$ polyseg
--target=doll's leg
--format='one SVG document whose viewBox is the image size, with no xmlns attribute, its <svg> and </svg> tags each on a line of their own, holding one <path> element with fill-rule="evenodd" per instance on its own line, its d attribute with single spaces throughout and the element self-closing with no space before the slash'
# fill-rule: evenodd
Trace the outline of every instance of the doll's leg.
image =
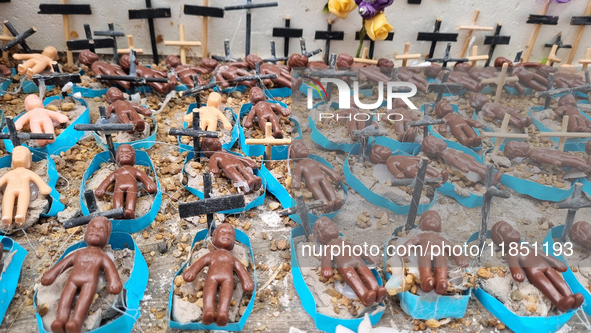
<svg viewBox="0 0 591 333">
<path fill-rule="evenodd" d="M 37 121 L 30 121 L 29 124 L 31 133 L 44 133 L 40 123 Z M 47 144 L 47 140 L 37 140 L 38 144 L 42 146 L 43 146 Z"/>
<path fill-rule="evenodd" d="M 309 191 L 312 192 L 313 196 L 316 200 L 321 200 L 327 203 L 323 206 L 323 210 L 326 214 L 326 212 L 330 212 L 334 210 L 334 202 L 330 201 L 329 199 L 325 197 L 324 192 L 318 182 L 311 182 L 310 184 L 306 183 L 306 185 Z"/>
<path fill-rule="evenodd" d="M 434 269 L 436 286 L 435 287 L 435 292 L 441 295 L 447 293 L 447 274 L 448 270 L 447 263 L 447 257 L 444 255 L 434 256 Z"/>
<path fill-rule="evenodd" d="M 46 67 L 47 67 L 45 63 L 41 62 L 38 62 L 31 68 L 27 70 L 27 75 L 30 76 L 35 75 L 33 74 L 38 74 L 44 71 Z"/>
<path fill-rule="evenodd" d="M 217 317 L 216 322 L 217 326 L 226 326 L 228 322 L 229 310 L 232 298 L 232 294 L 234 289 L 233 286 L 233 277 L 222 282 L 218 300 L 218 304 Z"/>
<path fill-rule="evenodd" d="M 577 294 L 573 295 L 572 291 L 560 274 L 555 270 L 551 268 L 547 268 L 546 275 L 551 282 L 552 282 L 554 286 L 563 296 L 568 297 L 572 296 L 576 300 L 570 308 L 577 308 L 584 302 L 584 298 L 581 294 Z"/>
<path fill-rule="evenodd" d="M 452 127 L 452 133 L 459 143 L 469 148 L 473 146 L 473 142 L 474 141 L 469 138 L 461 127 Z"/>
<path fill-rule="evenodd" d="M 114 191 L 112 201 L 113 199 L 113 208 L 116 209 L 122 207 L 123 207 L 124 203 L 125 193 L 123 190 L 116 188 Z"/>
<path fill-rule="evenodd" d="M 431 259 L 429 254 L 423 255 L 418 254 L 419 273 L 421 284 L 421 290 L 425 292 L 431 292 L 435 287 L 435 280 L 432 275 L 431 269 L 432 267 Z M 420 249 L 420 251 L 424 251 L 425 249 Z M 430 249 L 426 249 L 428 251 Z"/>
<path fill-rule="evenodd" d="M 26 60 L 23 64 L 19 64 L 18 67 L 18 71 L 19 75 L 25 75 L 28 69 L 33 67 L 35 63 L 36 62 L 32 59 L 28 59 L 30 60 Z"/>
<path fill-rule="evenodd" d="M 51 331 L 55 333 L 60 333 L 65 332 L 65 326 L 68 321 L 73 301 L 76 295 L 77 290 L 77 286 L 71 282 L 67 282 L 62 292 L 58 305 L 56 317 L 55 321 L 51 324 Z"/>
<path fill-rule="evenodd" d="M 245 182 L 247 183 L 249 188 L 251 188 L 253 184 L 249 183 L 242 175 L 242 173 L 238 171 L 238 167 L 227 167 L 227 168 L 223 170 L 225 175 L 231 180 L 235 182 Z M 246 193 L 246 188 L 242 186 L 242 188 Z"/>
<path fill-rule="evenodd" d="M 126 219 L 131 219 L 135 218 L 135 212 L 138 193 L 136 190 L 127 190 L 126 193 L 125 198 L 126 200 L 125 215 L 124 215 Z"/>
<path fill-rule="evenodd" d="M 332 203 L 333 207 L 333 210 L 338 210 L 342 207 L 343 203 L 343 201 L 339 198 L 337 196 L 332 184 L 330 183 L 328 179 L 325 178 L 321 181 L 320 186 L 321 186 L 326 197 L 328 201 Z"/>
<path fill-rule="evenodd" d="M 563 279 L 559 276 L 555 276 L 551 273 L 548 274 L 552 277 L 552 281 L 540 270 L 531 277 L 528 274 L 528 280 L 538 288 L 560 311 L 565 312 L 572 308 L 575 301 L 574 297 L 570 296 L 570 297 L 562 295 L 559 291 L 556 286 L 563 284 L 565 285 L 559 288 L 563 289 L 568 287 Z M 554 269 L 548 267 L 546 271 L 550 271 Z"/>
<path fill-rule="evenodd" d="M 357 273 L 354 267 L 339 267 L 338 269 L 341 274 L 345 279 L 346 283 L 350 286 L 365 306 L 368 306 L 374 303 L 376 299 L 376 292 L 373 290 L 368 290 L 365 286 L 363 282 Z"/>
<path fill-rule="evenodd" d="M 238 170 L 240 173 L 244 178 L 249 185 L 249 186 L 252 190 L 256 190 L 260 189 L 262 184 L 262 180 L 260 177 L 254 176 L 254 174 L 245 167 L 243 166 L 238 166 Z"/>
<path fill-rule="evenodd" d="M 357 272 L 363 282 L 368 289 L 369 290 L 374 290 L 376 293 L 376 302 L 381 303 L 384 299 L 387 293 L 387 289 L 383 286 L 379 286 L 376 279 L 371 271 L 368 267 L 358 267 Z"/>
<path fill-rule="evenodd" d="M 11 226 L 14 207 L 15 197 L 14 193 L 5 191 L 2 204 L 2 222 L 5 227 Z"/>
<path fill-rule="evenodd" d="M 272 115 L 268 117 L 268 121 L 270 121 L 272 125 L 273 137 L 278 138 L 283 138 L 283 135 L 281 127 L 279 123 L 279 121 L 278 116 L 277 116 L 273 114 L 274 115 Z M 264 128 L 262 128 L 263 130 L 264 132 Z"/>
<path fill-rule="evenodd" d="M 49 117 L 48 119 L 44 119 L 42 123 L 43 129 L 43 133 L 51 134 L 55 134 L 53 123 L 51 119 Z M 46 144 L 52 143 L 56 140 L 45 140 Z"/>
<path fill-rule="evenodd" d="M 145 129 L 145 121 L 141 118 L 137 112 L 132 111 L 128 113 L 128 117 L 122 117 L 126 120 L 121 120 L 122 123 L 128 123 L 131 121 L 135 126 L 135 131 L 139 132 L 143 132 Z M 133 131 L 128 131 L 131 133 L 135 132 L 132 130 Z"/>
<path fill-rule="evenodd" d="M 30 191 L 26 190 L 20 192 L 18 196 L 16 213 L 14 218 L 15 224 L 19 227 L 23 225 L 26 219 L 29 203 L 30 205 Z"/>
<path fill-rule="evenodd" d="M 93 301 L 96 290 L 96 283 L 85 283 L 81 288 L 75 308 L 71 318 L 66 325 L 66 331 L 69 333 L 75 333 L 80 332 L 83 323 L 88 313 L 88 310 Z"/>
<path fill-rule="evenodd" d="M 213 323 L 215 319 L 216 315 L 216 307 L 215 300 L 218 287 L 217 281 L 211 278 L 206 278 L 206 279 L 203 291 L 203 310 L 202 323 L 205 325 L 209 325 Z"/>
</svg>

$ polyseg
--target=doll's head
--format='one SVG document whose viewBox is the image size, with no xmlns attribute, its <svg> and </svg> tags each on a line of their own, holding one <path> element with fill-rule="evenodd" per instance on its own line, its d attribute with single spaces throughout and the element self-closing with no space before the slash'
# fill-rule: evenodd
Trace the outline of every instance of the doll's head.
<svg viewBox="0 0 591 333">
<path fill-rule="evenodd" d="M 429 157 L 439 157 L 447 147 L 447 145 L 444 140 L 435 137 L 431 135 L 426 136 L 421 143 L 421 149 L 423 153 Z"/>
<path fill-rule="evenodd" d="M 390 148 L 380 145 L 373 145 L 371 149 L 370 148 L 369 157 L 370 161 L 374 164 L 385 164 L 390 157 L 392 156 L 392 152 Z"/>
<path fill-rule="evenodd" d="M 576 106 L 577 102 L 576 98 L 571 94 L 566 94 L 559 99 L 558 103 L 558 107 L 567 105 Z"/>
<path fill-rule="evenodd" d="M 442 222 L 440 216 L 437 211 L 432 210 L 428 210 L 422 214 L 419 220 L 419 229 L 423 231 L 430 231 L 439 233 L 442 229 Z"/>
<path fill-rule="evenodd" d="M 454 113 L 453 112 L 453 108 L 451 104 L 447 101 L 446 100 L 442 100 L 436 104 L 435 107 L 435 112 L 438 118 L 442 118 L 448 114 Z"/>
<path fill-rule="evenodd" d="M 257 87 L 252 87 L 249 94 L 249 99 L 253 106 L 259 102 L 267 100 L 266 99 L 264 92 L 261 89 Z"/>
<path fill-rule="evenodd" d="M 339 238 L 339 229 L 333 221 L 327 217 L 321 217 L 315 221 L 313 228 L 314 238 L 321 244 L 326 244 L 335 239 Z"/>
<path fill-rule="evenodd" d="M 130 57 L 127 53 L 120 58 L 120 65 L 122 69 L 126 70 L 126 71 L 130 69 L 131 66 L 131 62 Z M 137 66 L 138 62 L 137 57 L 135 60 L 135 63 Z"/>
<path fill-rule="evenodd" d="M 92 219 L 88 225 L 84 237 L 84 242 L 89 246 L 93 246 L 101 248 L 105 247 L 108 244 L 111 233 L 112 227 L 111 221 L 107 218 L 102 216 L 99 216 Z"/>
<path fill-rule="evenodd" d="M 89 50 L 84 50 L 80 52 L 79 57 L 79 62 L 87 66 L 90 66 L 97 61 L 98 61 L 98 55 L 95 53 Z"/>
<path fill-rule="evenodd" d="M 591 250 L 591 226 L 588 222 L 582 221 L 574 223 L 572 227 L 569 232 L 570 239 L 576 244 L 585 248 Z"/>
<path fill-rule="evenodd" d="M 55 47 L 51 46 L 47 46 L 42 52 L 42 56 L 43 55 L 48 57 L 54 61 L 56 60 L 58 55 L 58 51 Z"/>
<path fill-rule="evenodd" d="M 529 152 L 530 148 L 529 146 L 530 145 L 525 142 L 513 141 L 509 141 L 505 146 L 503 152 L 504 156 L 510 159 L 511 160 L 518 157 L 526 157 Z"/>
<path fill-rule="evenodd" d="M 22 146 L 18 146 L 13 149 L 12 156 L 12 161 L 11 165 L 12 169 L 20 167 L 30 169 L 32 164 L 32 155 L 30 151 L 27 147 Z"/>
<path fill-rule="evenodd" d="M 44 108 L 43 102 L 42 101 L 37 94 L 31 94 L 26 97 L 24 102 L 26 111 L 29 111 L 36 108 Z"/>
<path fill-rule="evenodd" d="M 248 54 L 250 55 L 246 56 L 245 61 L 248 63 L 249 67 L 249 68 L 254 69 L 256 68 L 256 64 L 258 63 L 262 65 L 263 64 L 263 60 L 258 56 L 253 54 Z"/>
<path fill-rule="evenodd" d="M 166 57 L 165 61 L 168 68 L 175 68 L 180 65 L 181 65 L 181 61 L 180 60 L 176 55 L 171 54 Z"/>
<path fill-rule="evenodd" d="M 344 68 L 351 67 L 354 61 L 353 57 L 347 54 L 343 53 L 342 53 L 337 56 L 336 65 L 336 66 L 340 68 Z"/>
<path fill-rule="evenodd" d="M 216 68 L 218 64 L 218 63 L 215 59 L 211 58 L 203 58 L 200 64 L 200 67 L 206 68 L 212 70 Z"/>
<path fill-rule="evenodd" d="M 204 156 L 209 158 L 210 157 L 215 153 L 222 150 L 222 144 L 220 140 L 216 138 L 211 138 L 205 137 L 201 139 L 201 152 Z"/>
<path fill-rule="evenodd" d="M 119 89 L 115 87 L 110 87 L 112 88 L 109 88 L 106 94 L 106 99 L 109 104 L 113 103 L 116 101 L 121 100 L 125 100 L 125 98 L 123 94 Z"/>
<path fill-rule="evenodd" d="M 511 225 L 504 221 L 499 221 L 493 225 L 490 231 L 490 235 L 493 242 L 497 245 L 505 244 L 507 246 L 512 243 L 520 242 L 520 232 L 514 229 Z"/>
<path fill-rule="evenodd" d="M 216 249 L 224 249 L 230 251 L 234 248 L 235 236 L 235 230 L 233 226 L 228 223 L 223 223 L 217 227 L 214 231 L 212 235 L 212 243 Z"/>
<path fill-rule="evenodd" d="M 135 156 L 135 151 L 133 147 L 131 145 L 127 144 L 121 144 L 117 150 L 116 155 L 116 160 L 118 165 L 123 166 L 134 166 L 136 161 Z"/>
<path fill-rule="evenodd" d="M 298 139 L 294 140 L 292 140 L 291 144 L 289 146 L 289 157 L 292 159 L 299 159 L 308 158 L 309 156 L 309 151 L 308 149 L 302 140 Z"/>
<path fill-rule="evenodd" d="M 469 102 L 471 107 L 478 111 L 482 109 L 483 108 L 485 104 L 489 103 L 489 97 L 481 93 L 476 93 L 470 98 Z"/>
<path fill-rule="evenodd" d="M 503 64 L 507 63 L 509 68 L 513 66 L 513 62 L 510 60 L 504 57 L 497 57 L 494 62 L 494 67 L 503 67 Z"/>
<path fill-rule="evenodd" d="M 212 92 L 208 97 L 207 104 L 208 107 L 211 107 L 219 109 L 221 107 L 222 101 L 222 95 L 216 92 Z"/>
<path fill-rule="evenodd" d="M 304 55 L 300 54 L 295 53 L 297 54 L 292 54 L 289 58 L 287 63 L 288 67 L 288 70 L 291 71 L 291 68 L 298 68 L 307 67 L 308 65 L 309 60 L 307 59 L 309 58 Z"/>
</svg>

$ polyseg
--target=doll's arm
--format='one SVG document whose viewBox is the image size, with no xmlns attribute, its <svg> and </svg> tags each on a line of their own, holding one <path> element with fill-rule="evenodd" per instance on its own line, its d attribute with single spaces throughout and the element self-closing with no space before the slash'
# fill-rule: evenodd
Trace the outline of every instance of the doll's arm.
<svg viewBox="0 0 591 333">
<path fill-rule="evenodd" d="M 221 110 L 216 109 L 217 117 L 220 121 L 221 120 L 224 126 L 224 129 L 228 130 L 232 129 L 232 125 L 225 115 L 220 111 Z"/>
<path fill-rule="evenodd" d="M 132 104 L 133 107 L 136 112 L 141 114 L 145 116 L 150 116 L 152 115 L 152 111 L 147 108 L 140 106 L 141 105 Z"/>
<path fill-rule="evenodd" d="M 60 261 L 56 263 L 53 267 L 44 274 L 41 279 L 41 285 L 47 286 L 53 284 L 58 276 L 64 271 L 73 265 L 76 253 L 72 253 Z"/>
<path fill-rule="evenodd" d="M 547 255 L 547 254 L 542 251 L 538 251 L 539 254 L 550 264 L 552 268 L 559 272 L 566 272 L 567 268 L 566 264 L 562 261 L 552 256 Z"/>
<path fill-rule="evenodd" d="M 518 257 L 514 256 L 508 255 L 508 258 L 507 258 L 512 275 L 514 280 L 519 282 L 523 282 L 525 279 L 525 274 L 523 270 L 520 265 Z"/>
<path fill-rule="evenodd" d="M 338 182 L 342 180 L 341 176 L 334 170 L 331 168 L 319 162 L 318 164 L 321 170 L 330 177 L 333 181 Z"/>
<path fill-rule="evenodd" d="M 52 188 L 45 183 L 41 177 L 34 172 L 29 170 L 31 179 L 38 187 L 40 192 L 44 195 L 48 195 L 52 192 Z"/>
<path fill-rule="evenodd" d="M 47 110 L 47 115 L 51 118 L 58 120 L 60 123 L 64 123 L 69 121 L 69 118 L 65 115 L 62 114 L 58 112 Z"/>
<path fill-rule="evenodd" d="M 472 127 L 477 128 L 481 128 L 482 126 L 482 124 L 478 121 L 468 117 L 464 117 L 464 120 Z"/>
<path fill-rule="evenodd" d="M 95 193 L 96 197 L 100 197 L 104 196 L 107 189 L 113 182 L 115 182 L 117 172 L 113 172 L 96 188 Z"/>
<path fill-rule="evenodd" d="M 246 166 L 252 169 L 258 169 L 258 166 L 255 161 L 252 160 L 248 158 L 242 157 L 235 157 L 238 159 Z"/>
<path fill-rule="evenodd" d="M 17 130 L 21 130 L 24 125 L 30 120 L 30 116 L 27 112 L 19 118 L 14 122 L 16 129 Z"/>
<path fill-rule="evenodd" d="M 242 289 L 247 292 L 253 292 L 254 290 L 254 282 L 250 275 L 242 263 L 237 259 L 235 259 L 234 262 L 234 269 L 236 272 L 241 281 L 242 285 Z"/>
<path fill-rule="evenodd" d="M 199 259 L 183 274 L 183 278 L 186 282 L 190 282 L 194 281 L 197 276 L 202 269 L 210 264 L 210 256 L 212 252 L 208 253 L 210 254 L 204 256 Z"/>
<path fill-rule="evenodd" d="M 282 116 L 286 117 L 290 115 L 290 110 L 284 107 L 279 104 L 273 103 L 271 103 L 271 106 L 273 110 L 275 113 L 279 112 Z"/>
<path fill-rule="evenodd" d="M 302 169 L 299 165 L 296 165 L 295 169 L 294 167 L 293 176 L 292 187 L 299 190 L 301 187 L 301 178 L 303 170 Z"/>
<path fill-rule="evenodd" d="M 330 258 L 328 255 L 324 254 L 322 257 L 321 262 L 321 275 L 326 278 L 328 279 L 332 277 L 333 277 L 333 271 Z"/>
<path fill-rule="evenodd" d="M 157 188 L 156 184 L 153 180 L 149 178 L 147 174 L 142 171 L 138 169 L 134 169 L 136 170 L 136 176 L 144 185 L 148 193 L 152 193 L 156 192 Z"/>
<path fill-rule="evenodd" d="M 104 254 L 103 259 L 103 268 L 105 272 L 105 276 L 108 282 L 108 290 L 110 294 L 119 294 L 122 289 L 122 283 L 116 267 L 114 263 L 111 258 Z"/>
<path fill-rule="evenodd" d="M 24 60 L 33 58 L 33 54 L 13 54 L 13 58 L 17 60 Z"/>
<path fill-rule="evenodd" d="M 220 173 L 220 170 L 218 164 L 221 159 L 221 156 L 218 154 L 213 155 L 215 156 L 210 157 L 209 164 L 209 171 L 214 174 L 216 175 Z"/>
<path fill-rule="evenodd" d="M 255 113 L 254 108 L 255 106 L 253 105 L 245 121 L 244 126 L 244 127 L 248 128 L 252 127 L 255 115 L 256 115 L 256 111 Z"/>
</svg>

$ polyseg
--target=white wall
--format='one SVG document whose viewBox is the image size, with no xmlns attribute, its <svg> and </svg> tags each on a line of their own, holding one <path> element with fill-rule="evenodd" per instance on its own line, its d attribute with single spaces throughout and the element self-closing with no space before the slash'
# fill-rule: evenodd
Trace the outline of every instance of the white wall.
<svg viewBox="0 0 591 333">
<path fill-rule="evenodd" d="M 394 4 L 385 11 L 388 19 L 395 29 L 394 41 L 377 42 L 374 57 L 393 58 L 394 51 L 402 52 L 404 42 L 411 41 L 411 53 L 428 53 L 430 42 L 416 42 L 418 31 L 432 31 L 435 20 L 439 16 L 443 21 L 441 32 L 454 32 L 459 25 L 470 25 L 474 10 L 480 9 L 479 25 L 495 26 L 499 22 L 503 23 L 502 35 L 512 35 L 510 46 L 497 46 L 495 56 L 502 55 L 511 58 L 520 50 L 525 49 L 531 38 L 534 26 L 525 23 L 529 14 L 540 14 L 545 0 L 423 0 L 422 5 L 408 5 L 405 0 L 396 0 Z M 326 29 L 328 14 L 321 14 L 325 0 L 278 0 L 278 7 L 253 10 L 252 39 L 251 52 L 266 57 L 270 55 L 269 42 L 272 38 L 272 28 L 284 26 L 283 18 L 287 15 L 291 16 L 291 27 L 303 28 L 308 50 L 324 47 L 324 41 L 314 39 L 314 31 Z M 106 30 L 108 21 L 114 22 L 117 30 L 122 30 L 127 34 L 133 34 L 136 47 L 144 49 L 148 55 L 151 51 L 147 20 L 128 20 L 128 8 L 145 8 L 145 0 L 112 1 L 72 0 L 68 3 L 91 3 L 92 15 L 71 16 L 71 29 L 84 37 L 83 23 L 90 23 L 92 30 Z M 47 45 L 53 45 L 64 51 L 65 45 L 61 15 L 37 15 L 39 3 L 60 3 L 56 0 L 13 0 L 9 3 L 0 3 L 0 19 L 11 21 L 20 32 L 34 25 L 39 31 L 29 39 L 32 48 L 41 49 Z M 577 27 L 570 25 L 571 16 L 583 16 L 588 0 L 573 0 L 567 4 L 551 3 L 548 15 L 560 15 L 559 25 L 555 26 L 543 26 L 530 60 L 538 61 L 547 56 L 549 51 L 543 44 L 552 42 L 558 33 L 562 31 L 564 42 L 573 43 Z M 226 12 L 223 19 L 211 18 L 209 26 L 209 49 L 212 54 L 223 55 L 223 39 L 230 39 L 233 56 L 244 56 L 245 11 L 240 11 Z M 182 14 L 182 4 L 202 5 L 202 0 L 153 0 L 153 7 L 164 6 L 171 7 L 172 15 L 171 19 L 159 19 L 155 21 L 156 34 L 162 34 L 165 40 L 178 40 L 178 23 L 186 24 L 186 40 L 200 40 L 202 18 Z M 338 20 L 333 25 L 333 30 L 345 30 L 345 40 L 331 42 L 331 52 L 355 54 L 358 43 L 353 37 L 361 25 L 361 17 L 353 11 L 346 20 Z M 574 62 L 582 58 L 587 47 L 591 47 L 591 26 L 587 27 Z M 221 7 L 245 3 L 245 0 L 210 0 L 210 6 Z M 452 46 L 453 56 L 458 54 L 467 32 L 460 32 L 457 43 Z M 178 47 L 165 47 L 161 42 L 158 47 L 160 54 L 178 53 Z M 482 45 L 483 39 L 490 32 L 475 32 L 476 45 Z M 283 38 L 276 38 L 277 54 L 283 55 Z M 290 51 L 299 51 L 299 41 L 291 38 Z M 559 51 L 558 56 L 565 60 L 571 50 L 565 49 Z M 445 48 L 444 43 L 438 43 L 436 56 L 442 55 Z M 119 46 L 123 48 L 128 44 L 125 38 L 118 38 Z M 482 46 L 480 53 L 487 53 L 489 46 Z M 256 4 L 272 0 L 254 0 Z M 200 55 L 200 47 L 192 51 Z"/>
</svg>

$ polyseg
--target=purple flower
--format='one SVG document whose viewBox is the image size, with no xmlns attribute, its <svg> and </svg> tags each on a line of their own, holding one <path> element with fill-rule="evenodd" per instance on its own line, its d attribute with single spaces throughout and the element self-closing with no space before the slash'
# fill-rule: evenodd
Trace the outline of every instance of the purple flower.
<svg viewBox="0 0 591 333">
<path fill-rule="evenodd" d="M 363 19 L 369 19 L 381 12 L 387 7 L 393 4 L 394 0 L 355 0 L 355 2 L 358 6 L 358 10 Z M 564 0 L 554 0 L 557 1 L 566 1 Z"/>
<path fill-rule="evenodd" d="M 572 0 L 553 0 L 557 3 L 567 3 L 571 1 Z"/>
</svg>

